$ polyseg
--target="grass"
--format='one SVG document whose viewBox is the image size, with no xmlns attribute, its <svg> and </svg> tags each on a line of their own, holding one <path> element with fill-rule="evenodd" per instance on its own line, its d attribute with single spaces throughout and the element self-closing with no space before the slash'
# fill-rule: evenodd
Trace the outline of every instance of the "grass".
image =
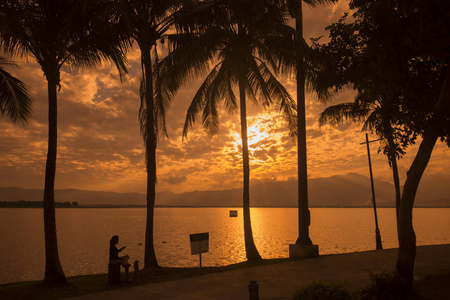
<svg viewBox="0 0 450 300">
<path fill-rule="evenodd" d="M 282 258 L 280 259 L 267 259 L 251 262 L 248 261 L 221 267 L 183 268 L 177 268 L 163 267 L 140 270 L 138 279 L 134 281 L 121 284 L 117 286 L 112 286 L 108 285 L 108 278 L 107 274 L 90 275 L 75 276 L 67 278 L 68 283 L 61 285 L 54 285 L 46 284 L 41 281 L 32 281 L 4 284 L 0 285 L 0 299 L 25 299 L 48 300 L 79 296 L 113 289 L 118 289 L 161 282 L 187 278 L 221 272 L 264 265 L 280 263 L 292 260 L 288 258 Z M 133 278 L 133 272 L 130 272 L 130 278 Z"/>
</svg>

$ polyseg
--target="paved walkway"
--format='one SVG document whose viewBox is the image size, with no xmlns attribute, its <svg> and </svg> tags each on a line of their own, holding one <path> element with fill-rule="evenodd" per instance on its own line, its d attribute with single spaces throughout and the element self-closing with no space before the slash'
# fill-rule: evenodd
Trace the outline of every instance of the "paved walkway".
<svg viewBox="0 0 450 300">
<path fill-rule="evenodd" d="M 224 300 L 228 299 L 239 300 L 249 299 L 247 285 L 250 280 L 256 280 L 259 285 L 259 300 L 292 299 L 292 294 L 295 289 L 304 286 L 313 281 L 332 282 L 340 282 L 351 291 L 357 290 L 367 285 L 369 281 L 369 272 L 390 271 L 394 269 L 396 260 L 397 249 L 384 250 L 322 256 L 283 263 L 242 269 L 212 274 L 190 278 L 135 287 L 111 290 L 69 299 L 97 300 L 104 299 L 113 300 L 118 299 L 179 299 L 188 300 L 211 299 Z M 450 245 L 436 245 L 434 246 L 421 246 L 417 248 L 417 254 L 415 262 L 415 278 L 419 279 L 434 275 L 446 274 L 450 273 Z"/>
</svg>

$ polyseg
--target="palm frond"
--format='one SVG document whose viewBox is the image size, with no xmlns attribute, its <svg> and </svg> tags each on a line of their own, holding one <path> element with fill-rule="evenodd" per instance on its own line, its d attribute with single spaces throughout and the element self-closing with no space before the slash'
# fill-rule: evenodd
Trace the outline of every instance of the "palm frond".
<svg viewBox="0 0 450 300">
<path fill-rule="evenodd" d="M 139 118 L 140 129 L 140 133 L 143 138 L 144 142 L 144 144 L 147 144 L 148 133 L 147 130 L 147 112 L 146 97 L 145 78 L 143 75 L 140 80 L 140 84 L 139 91 L 140 97 Z M 146 157 L 147 159 L 147 154 Z"/>
<path fill-rule="evenodd" d="M 293 18 L 303 18 L 301 17 L 303 16 L 299 15 L 300 7 L 302 3 L 303 2 L 309 6 L 311 7 L 315 7 L 319 5 L 325 5 L 335 3 L 339 1 L 337 0 L 285 0 L 288 10 L 290 14 Z"/>
<path fill-rule="evenodd" d="M 186 116 L 185 124 L 183 130 L 183 139 L 187 137 L 188 131 L 194 124 L 196 119 L 197 114 L 206 106 L 205 102 L 208 98 L 210 94 L 209 88 L 211 84 L 217 76 L 219 66 L 215 66 L 217 67 L 213 68 L 200 87 L 194 97 L 188 109 Z"/>
<path fill-rule="evenodd" d="M 258 91 L 260 95 L 259 99 L 263 106 L 269 106 L 272 102 L 272 98 L 270 93 L 267 88 L 266 80 L 261 72 L 261 71 L 266 69 L 265 63 L 258 58 L 252 56 L 247 59 L 248 71 L 247 77 L 245 81 L 248 91 L 247 93 L 254 95 L 254 91 Z M 254 99 L 255 104 L 257 104 L 255 95 L 251 98 Z"/>
<path fill-rule="evenodd" d="M 376 113 L 378 112 L 371 111 L 373 112 L 369 114 L 363 124 L 362 129 L 364 131 L 372 131 L 374 130 L 376 126 L 375 125 L 379 122 L 380 118 L 380 116 Z"/>
<path fill-rule="evenodd" d="M 338 0 L 303 0 L 304 3 L 311 7 L 315 7 L 321 5 L 325 5 L 332 4 L 338 2 Z"/>
<path fill-rule="evenodd" d="M 264 43 L 260 43 L 256 44 L 256 48 L 258 57 L 265 61 L 269 58 L 275 62 L 275 64 L 271 66 L 275 71 L 280 71 L 286 74 L 291 74 L 296 71 L 298 51 L 304 51 L 304 46 L 308 47 L 306 43 L 302 43 L 298 41 L 304 41 L 298 32 L 292 27 L 285 24 L 277 24 L 273 26 L 273 30 L 264 39 Z"/>
<path fill-rule="evenodd" d="M 210 83 L 207 90 L 207 97 L 205 98 L 203 111 L 202 114 L 202 119 L 203 127 L 212 135 L 218 134 L 219 128 L 219 118 L 217 109 L 218 107 L 218 103 L 224 99 L 224 90 L 227 86 L 227 81 L 229 77 L 228 69 L 226 68 L 226 64 L 222 63 L 217 66 L 221 66 L 214 78 Z"/>
<path fill-rule="evenodd" d="M 360 122 L 364 120 L 370 112 L 370 109 L 363 105 L 355 105 L 355 102 L 347 102 L 328 107 L 321 113 L 319 119 L 319 123 L 321 126 L 328 123 L 334 126 L 341 124 L 346 121 L 356 122 Z"/>
<path fill-rule="evenodd" d="M 161 79 L 159 67 L 159 59 L 156 45 L 155 44 L 154 53 L 155 57 L 154 72 L 153 78 L 155 78 L 154 88 L 155 108 L 155 127 L 157 131 L 161 127 L 165 136 L 168 137 L 168 135 L 165 120 L 166 112 L 170 105 L 173 94 L 163 93 L 161 86 Z"/>
<path fill-rule="evenodd" d="M 232 84 L 236 81 L 230 74 L 227 74 L 227 78 L 224 79 L 223 85 L 222 89 L 225 106 L 230 114 L 235 112 L 239 109 L 238 108 L 236 101 L 236 97 L 234 93 Z"/>
<path fill-rule="evenodd" d="M 1 56 L 0 58 L 0 113 L 5 114 L 15 123 L 27 123 L 31 115 L 32 102 L 27 90 L 26 84 L 13 76 L 3 68 L 3 67 L 14 65 Z"/>
<path fill-rule="evenodd" d="M 297 136 L 297 107 L 296 102 L 289 93 L 286 89 L 265 64 L 261 64 L 261 71 L 265 79 L 266 83 L 267 90 L 274 102 L 278 104 L 280 112 L 281 112 L 288 123 L 288 126 L 291 137 Z"/>
<path fill-rule="evenodd" d="M 164 92 L 174 94 L 183 84 L 206 74 L 209 68 L 209 62 L 214 58 L 214 52 L 210 49 L 214 49 L 216 44 L 213 36 L 200 36 L 184 33 L 186 34 L 178 34 L 168 35 L 168 40 L 170 52 L 164 59 L 162 59 L 159 66 L 161 79 L 161 88 Z"/>
</svg>

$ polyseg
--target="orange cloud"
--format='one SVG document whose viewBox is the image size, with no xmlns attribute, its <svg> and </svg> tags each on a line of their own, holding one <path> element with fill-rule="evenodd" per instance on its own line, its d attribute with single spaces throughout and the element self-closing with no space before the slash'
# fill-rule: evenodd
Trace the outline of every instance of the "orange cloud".
<svg viewBox="0 0 450 300">
<path fill-rule="evenodd" d="M 143 143 L 139 131 L 138 114 L 139 106 L 140 52 L 135 49 L 129 52 L 130 74 L 123 83 L 111 65 L 104 65 L 94 70 L 62 70 L 62 88 L 58 95 L 59 131 L 56 188 L 72 188 L 124 192 L 145 192 L 146 178 Z M 182 131 L 188 106 L 201 81 L 200 79 L 183 87 L 176 96 L 167 114 L 168 139 L 161 137 L 157 152 L 158 191 L 180 192 L 198 190 L 212 190 L 242 187 L 242 162 L 239 115 L 229 115 L 224 109 L 219 110 L 221 126 L 217 135 L 212 137 L 205 133 L 199 122 L 189 132 L 188 138 L 182 141 Z M 0 185 L 28 188 L 43 188 L 47 135 L 47 86 L 40 67 L 30 61 L 22 63 L 14 74 L 30 85 L 33 99 L 33 119 L 25 126 L 11 124 L 6 118 L 0 117 Z M 359 124 L 339 126 L 335 128 L 328 126 L 318 127 L 318 116 L 328 104 L 319 103 L 313 95 L 308 94 L 306 99 L 308 160 L 308 174 L 310 178 L 357 172 L 364 175 L 368 174 L 366 146 L 358 144 L 365 139 Z M 289 136 L 284 119 L 277 111 L 268 110 L 248 105 L 248 127 L 251 173 L 251 183 L 266 181 L 281 181 L 297 177 L 297 146 Z M 305 9 L 304 29 L 306 37 L 315 37 L 325 34 L 324 27 L 341 15 L 348 1 L 340 1 L 338 5 L 325 8 Z M 437 144 L 426 173 L 431 174 L 449 174 L 449 150 L 444 144 Z M 390 181 L 392 176 L 385 156 L 377 153 L 378 144 L 372 143 L 371 147 L 374 176 Z M 404 182 L 406 172 L 418 148 L 412 146 L 406 156 L 399 162 L 400 174 Z M 295 79 L 286 77 L 281 79 L 293 97 L 296 97 Z M 334 98 L 332 104 L 352 100 L 352 92 L 346 92 Z"/>
</svg>

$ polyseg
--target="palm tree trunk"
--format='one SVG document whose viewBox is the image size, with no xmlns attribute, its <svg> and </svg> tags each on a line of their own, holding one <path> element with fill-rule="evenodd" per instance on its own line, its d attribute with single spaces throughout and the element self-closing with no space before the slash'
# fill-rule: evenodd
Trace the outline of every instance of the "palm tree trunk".
<svg viewBox="0 0 450 300">
<path fill-rule="evenodd" d="M 305 100 L 305 80 L 304 59 L 303 50 L 297 52 L 298 57 L 297 66 L 297 114 L 298 136 L 298 206 L 298 214 L 299 236 L 295 244 L 312 245 L 312 242 L 309 236 L 310 214 L 308 206 L 308 194 L 307 171 L 307 157 L 306 134 L 306 123 Z M 299 6 L 299 11 L 295 20 L 296 24 L 296 30 L 301 37 L 301 42 L 303 39 L 302 12 L 302 3 Z"/>
<path fill-rule="evenodd" d="M 154 222 L 155 193 L 156 181 L 156 140 L 154 124 L 154 112 L 153 89 L 152 64 L 150 53 L 151 47 L 147 47 L 142 49 L 144 71 L 145 71 L 144 77 L 146 93 L 145 92 L 146 110 L 146 156 L 147 178 L 147 215 L 145 241 L 144 268 L 153 267 L 158 267 L 158 264 L 154 248 L 154 238 L 153 234 Z"/>
<path fill-rule="evenodd" d="M 45 183 L 43 204 L 44 216 L 45 251 L 46 256 L 45 273 L 44 282 L 66 282 L 65 276 L 59 259 L 57 238 L 56 225 L 54 188 L 56 167 L 57 149 L 57 94 L 56 87 L 59 82 L 58 70 L 56 68 L 51 74 L 47 74 L 49 110 L 48 115 L 48 149 L 45 176 Z"/>
<path fill-rule="evenodd" d="M 262 259 L 254 243 L 252 232 L 250 214 L 250 199 L 249 190 L 250 170 L 249 163 L 248 142 L 247 133 L 246 110 L 246 105 L 245 90 L 242 84 L 239 82 L 240 102 L 241 133 L 242 144 L 243 166 L 243 207 L 244 229 L 244 238 L 245 242 L 246 256 L 248 260 L 257 260 Z"/>
<path fill-rule="evenodd" d="M 400 206 L 398 220 L 398 228 L 399 250 L 397 258 L 396 269 L 400 276 L 406 280 L 411 286 L 413 279 L 414 263 L 416 252 L 416 239 L 412 221 L 412 212 L 416 193 L 422 176 L 429 161 L 435 144 L 439 136 L 439 131 L 436 127 L 442 125 L 436 120 L 429 130 L 425 133 L 415 158 L 407 174 L 407 178 L 403 190 Z M 444 82 L 438 101 L 435 107 L 435 114 L 432 118 L 435 120 L 441 117 L 448 118 L 448 113 L 450 110 L 450 74 L 448 65 Z"/>
</svg>

